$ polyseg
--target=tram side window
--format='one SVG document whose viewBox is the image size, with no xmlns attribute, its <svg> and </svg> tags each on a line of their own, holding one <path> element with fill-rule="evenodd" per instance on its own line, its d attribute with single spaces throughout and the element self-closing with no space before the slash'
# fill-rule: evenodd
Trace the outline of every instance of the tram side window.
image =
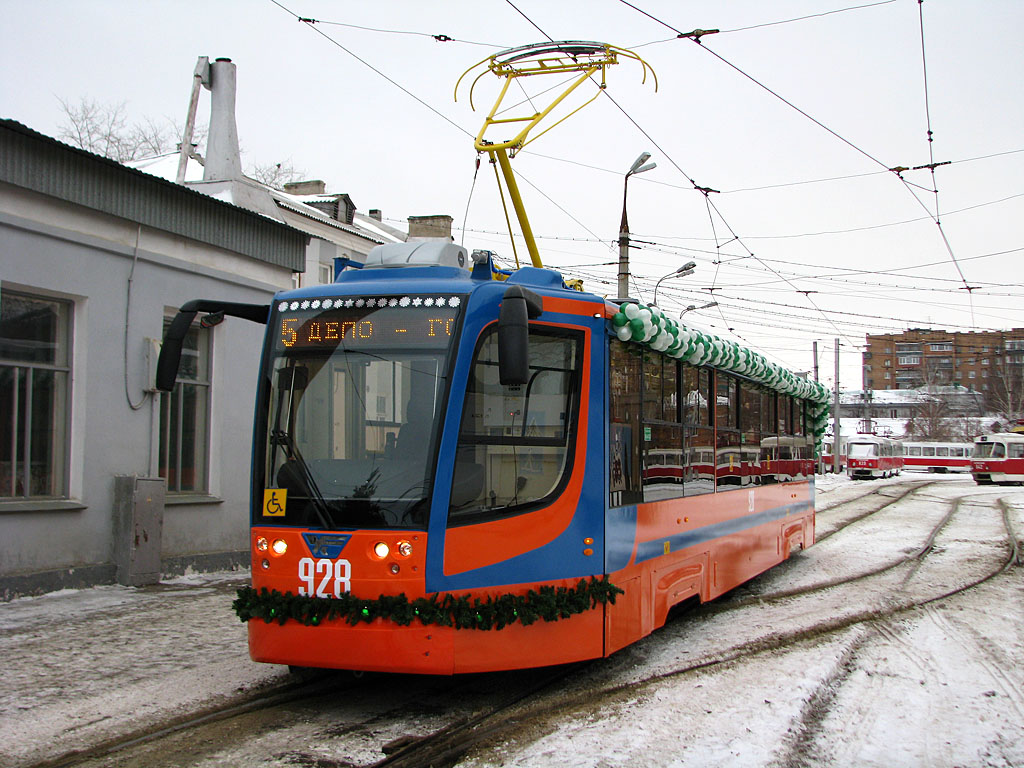
<svg viewBox="0 0 1024 768">
<path fill-rule="evenodd" d="M 761 465 L 760 457 L 761 447 L 761 409 L 763 402 L 761 388 L 749 382 L 740 382 L 740 428 L 742 463 L 741 485 L 761 484 Z"/>
<path fill-rule="evenodd" d="M 684 475 L 683 452 L 683 425 L 679 416 L 678 361 L 652 350 L 645 350 L 643 368 L 644 394 L 643 446 L 644 450 L 642 475 L 643 501 L 655 501 L 683 496 Z"/>
<path fill-rule="evenodd" d="M 1007 458 L 1024 458 L 1024 443 L 1015 442 L 1017 443 L 1007 443 Z"/>
<path fill-rule="evenodd" d="M 716 424 L 715 469 L 716 484 L 721 490 L 741 485 L 743 476 L 741 446 L 739 427 L 738 381 L 735 377 L 719 371 L 715 373 L 716 409 Z"/>
<path fill-rule="evenodd" d="M 644 499 L 640 480 L 641 462 L 642 352 L 640 347 L 612 339 L 609 348 L 609 438 L 610 442 L 608 476 L 610 506 L 614 507 L 638 503 Z"/>
<path fill-rule="evenodd" d="M 685 429 L 684 496 L 691 496 L 715 492 L 715 436 L 711 418 L 712 414 L 709 405 L 712 401 L 710 370 L 683 364 L 681 377 Z"/>
<path fill-rule="evenodd" d="M 578 414 L 582 351 L 582 334 L 530 328 L 529 343 L 530 376 L 523 386 L 502 386 L 499 382 L 496 328 L 486 333 L 477 350 L 468 383 L 456 456 L 449 512 L 449 525 L 458 525 L 517 514 L 557 492 L 564 482 L 571 463 Z"/>
</svg>

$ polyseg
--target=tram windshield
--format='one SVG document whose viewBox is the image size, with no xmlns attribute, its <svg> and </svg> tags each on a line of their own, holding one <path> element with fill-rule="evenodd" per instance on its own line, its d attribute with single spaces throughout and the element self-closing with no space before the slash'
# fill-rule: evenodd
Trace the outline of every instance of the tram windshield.
<svg viewBox="0 0 1024 768">
<path fill-rule="evenodd" d="M 873 443 L 854 443 L 852 442 L 848 444 L 848 454 L 849 458 L 870 458 L 878 456 L 878 446 Z"/>
<path fill-rule="evenodd" d="M 432 486 L 435 448 L 451 349 L 462 298 L 454 296 L 414 297 L 324 300 L 303 309 L 302 303 L 286 302 L 275 308 L 267 365 L 264 404 L 263 456 L 255 488 L 264 493 L 262 507 L 253 511 L 257 523 L 328 528 L 425 528 Z"/>
<path fill-rule="evenodd" d="M 995 442 L 979 442 L 974 444 L 974 448 L 972 458 L 1004 458 L 1006 454 L 1005 446 L 1001 443 Z"/>
</svg>

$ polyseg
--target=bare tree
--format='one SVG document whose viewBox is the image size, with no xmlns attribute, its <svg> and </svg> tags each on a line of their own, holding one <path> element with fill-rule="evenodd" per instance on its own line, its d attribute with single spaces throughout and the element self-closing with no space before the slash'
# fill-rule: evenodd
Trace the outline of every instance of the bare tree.
<svg viewBox="0 0 1024 768">
<path fill-rule="evenodd" d="M 254 164 L 247 169 L 247 175 L 261 183 L 281 190 L 286 183 L 298 181 L 305 177 L 304 172 L 295 168 L 289 160 L 282 163 L 264 165 Z"/>
<path fill-rule="evenodd" d="M 77 104 L 60 99 L 65 118 L 59 127 L 58 138 L 72 145 L 120 162 L 127 162 L 177 151 L 184 130 L 169 119 L 158 121 L 149 118 L 133 123 L 129 122 L 126 103 L 104 104 L 83 97 Z M 298 169 L 289 161 L 266 165 L 254 164 L 247 167 L 246 174 L 260 183 L 280 189 L 287 183 L 304 178 L 304 172 Z M 191 140 L 196 150 L 191 156 L 202 162 L 202 148 L 208 133 L 208 126 L 195 126 Z"/>
<path fill-rule="evenodd" d="M 176 145 L 176 129 L 171 121 L 159 122 L 148 119 L 139 123 L 129 124 L 126 103 L 104 104 L 83 97 L 77 104 L 60 99 L 65 118 L 59 127 L 58 138 L 78 147 L 120 162 L 126 162 L 173 151 Z"/>
</svg>

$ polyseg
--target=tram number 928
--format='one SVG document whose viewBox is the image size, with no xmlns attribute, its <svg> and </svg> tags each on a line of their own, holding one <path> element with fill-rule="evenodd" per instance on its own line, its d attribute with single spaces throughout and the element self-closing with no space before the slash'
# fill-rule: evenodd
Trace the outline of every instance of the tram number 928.
<svg viewBox="0 0 1024 768">
<path fill-rule="evenodd" d="M 344 559 L 335 560 L 323 559 L 315 559 L 307 557 L 300 559 L 298 566 L 298 573 L 299 579 L 303 584 L 299 589 L 299 594 L 303 596 L 314 596 L 324 598 L 332 597 L 339 598 L 346 592 L 350 591 L 351 566 L 349 561 Z"/>
</svg>

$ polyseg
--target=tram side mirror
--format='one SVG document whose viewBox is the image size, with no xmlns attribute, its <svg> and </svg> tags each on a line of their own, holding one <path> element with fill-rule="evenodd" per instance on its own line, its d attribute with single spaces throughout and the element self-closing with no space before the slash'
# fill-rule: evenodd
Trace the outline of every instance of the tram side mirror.
<svg viewBox="0 0 1024 768">
<path fill-rule="evenodd" d="M 184 339 L 197 313 L 197 309 L 190 309 L 189 305 L 195 302 L 187 302 L 177 314 L 166 331 L 158 359 L 155 384 L 158 390 L 169 392 L 174 390 L 178 372 Z"/>
<path fill-rule="evenodd" d="M 507 288 L 503 297 L 499 313 L 498 332 L 499 380 L 502 386 L 526 384 L 529 376 L 529 358 L 528 354 L 529 340 L 529 320 L 539 317 L 542 312 L 542 300 L 539 295 L 518 285 L 512 285 Z"/>
<path fill-rule="evenodd" d="M 204 321 L 203 326 L 208 328 L 221 322 L 226 314 L 255 322 L 267 324 L 271 305 L 248 304 L 198 299 L 184 303 L 166 331 L 158 359 L 155 384 L 158 390 L 170 392 L 174 389 L 178 373 L 184 340 L 197 314 L 202 311 L 211 313 Z"/>
</svg>

